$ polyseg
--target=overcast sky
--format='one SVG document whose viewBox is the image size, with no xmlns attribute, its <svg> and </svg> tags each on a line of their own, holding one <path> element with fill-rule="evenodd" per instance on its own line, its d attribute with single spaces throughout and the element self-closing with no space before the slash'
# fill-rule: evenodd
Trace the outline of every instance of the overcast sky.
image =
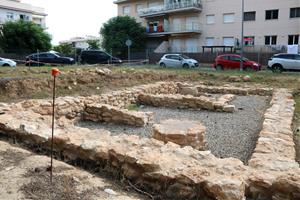
<svg viewBox="0 0 300 200">
<path fill-rule="evenodd" d="M 98 36 L 100 29 L 101 25 L 108 20 L 108 19 L 117 15 L 117 6 L 113 4 L 113 0 L 86 0 L 82 1 L 76 0 L 22 0 L 22 2 L 31 4 L 37 6 L 44 7 L 48 15 L 46 18 L 47 31 L 51 34 L 53 38 L 52 43 L 57 45 L 60 40 L 68 39 L 72 37 L 90 35 Z"/>
</svg>

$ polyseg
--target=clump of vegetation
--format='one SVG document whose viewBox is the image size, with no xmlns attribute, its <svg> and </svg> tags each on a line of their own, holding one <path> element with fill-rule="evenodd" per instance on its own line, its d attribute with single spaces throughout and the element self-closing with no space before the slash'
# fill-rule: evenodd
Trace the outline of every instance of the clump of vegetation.
<svg viewBox="0 0 300 200">
<path fill-rule="evenodd" d="M 127 108 L 128 110 L 133 111 L 138 111 L 139 109 L 139 105 L 135 104 L 130 104 Z"/>
<path fill-rule="evenodd" d="M 37 25 L 32 22 L 24 21 L 25 20 L 21 20 L 14 22 L 7 22 L 0 27 L 0 45 L 2 50 L 6 53 L 30 53 L 38 51 L 36 50 L 43 51 L 47 51 L 51 49 L 51 36 L 41 27 Z"/>
</svg>

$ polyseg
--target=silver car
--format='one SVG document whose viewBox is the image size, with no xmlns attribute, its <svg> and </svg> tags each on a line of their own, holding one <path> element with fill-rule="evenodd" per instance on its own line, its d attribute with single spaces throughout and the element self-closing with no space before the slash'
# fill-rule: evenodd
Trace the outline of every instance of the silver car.
<svg viewBox="0 0 300 200">
<path fill-rule="evenodd" d="M 17 63 L 14 61 L 10 59 L 1 58 L 0 56 L 0 66 L 1 66 L 16 67 Z"/>
<path fill-rule="evenodd" d="M 193 59 L 190 58 L 184 55 L 180 54 L 166 54 L 160 59 L 159 64 L 162 67 L 177 67 L 190 68 L 199 67 L 199 64 L 197 60 Z"/>
<path fill-rule="evenodd" d="M 268 62 L 268 68 L 272 70 L 275 73 L 279 73 L 283 71 L 300 71 L 300 54 L 289 54 L 284 53 L 280 54 L 277 54 L 270 58 Z"/>
</svg>

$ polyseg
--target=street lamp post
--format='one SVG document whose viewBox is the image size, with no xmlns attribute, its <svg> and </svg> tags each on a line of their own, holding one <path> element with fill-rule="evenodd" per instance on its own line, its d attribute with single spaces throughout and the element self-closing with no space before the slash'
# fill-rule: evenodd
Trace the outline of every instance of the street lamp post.
<svg viewBox="0 0 300 200">
<path fill-rule="evenodd" d="M 241 58 L 240 65 L 240 71 L 243 71 L 244 65 L 243 61 L 244 47 L 244 0 L 242 0 L 242 18 L 241 27 L 242 25 L 241 30 L 241 47 L 240 54 Z"/>
</svg>

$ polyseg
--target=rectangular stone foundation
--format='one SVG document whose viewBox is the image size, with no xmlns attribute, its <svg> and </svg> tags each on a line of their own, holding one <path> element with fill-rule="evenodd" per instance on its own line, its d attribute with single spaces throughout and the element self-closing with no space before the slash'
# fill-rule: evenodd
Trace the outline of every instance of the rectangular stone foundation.
<svg viewBox="0 0 300 200">
<path fill-rule="evenodd" d="M 55 152 L 59 152 L 60 156 L 67 160 L 82 160 L 99 164 L 119 175 L 144 186 L 147 191 L 162 195 L 164 199 L 200 199 L 207 198 L 225 200 L 243 200 L 247 197 L 259 199 L 285 199 L 298 200 L 300 195 L 300 167 L 294 161 L 295 157 L 291 137 L 291 127 L 294 105 L 290 92 L 283 89 L 274 92 L 270 109 L 266 112 L 265 117 L 264 127 L 258 140 L 257 147 L 247 167 L 240 160 L 232 158 L 221 159 L 216 157 L 208 151 L 199 151 L 190 147 L 183 148 L 173 143 L 166 143 L 153 139 L 124 135 L 112 136 L 108 131 L 100 130 L 91 130 L 77 127 L 66 117 L 81 116 L 85 106 L 95 102 L 99 103 L 102 97 L 59 98 L 57 109 L 58 113 L 55 130 L 54 145 Z M 49 100 L 33 100 L 9 105 L 2 109 L 4 113 L 0 116 L 0 134 L 19 140 L 30 146 L 49 150 L 51 138 L 51 105 Z M 160 84 L 156 84 L 154 89 L 141 89 L 134 88 L 142 94 L 146 90 L 159 93 Z M 163 90 L 167 94 L 168 87 L 172 87 L 166 83 Z M 119 96 L 123 92 L 116 92 Z"/>
</svg>

